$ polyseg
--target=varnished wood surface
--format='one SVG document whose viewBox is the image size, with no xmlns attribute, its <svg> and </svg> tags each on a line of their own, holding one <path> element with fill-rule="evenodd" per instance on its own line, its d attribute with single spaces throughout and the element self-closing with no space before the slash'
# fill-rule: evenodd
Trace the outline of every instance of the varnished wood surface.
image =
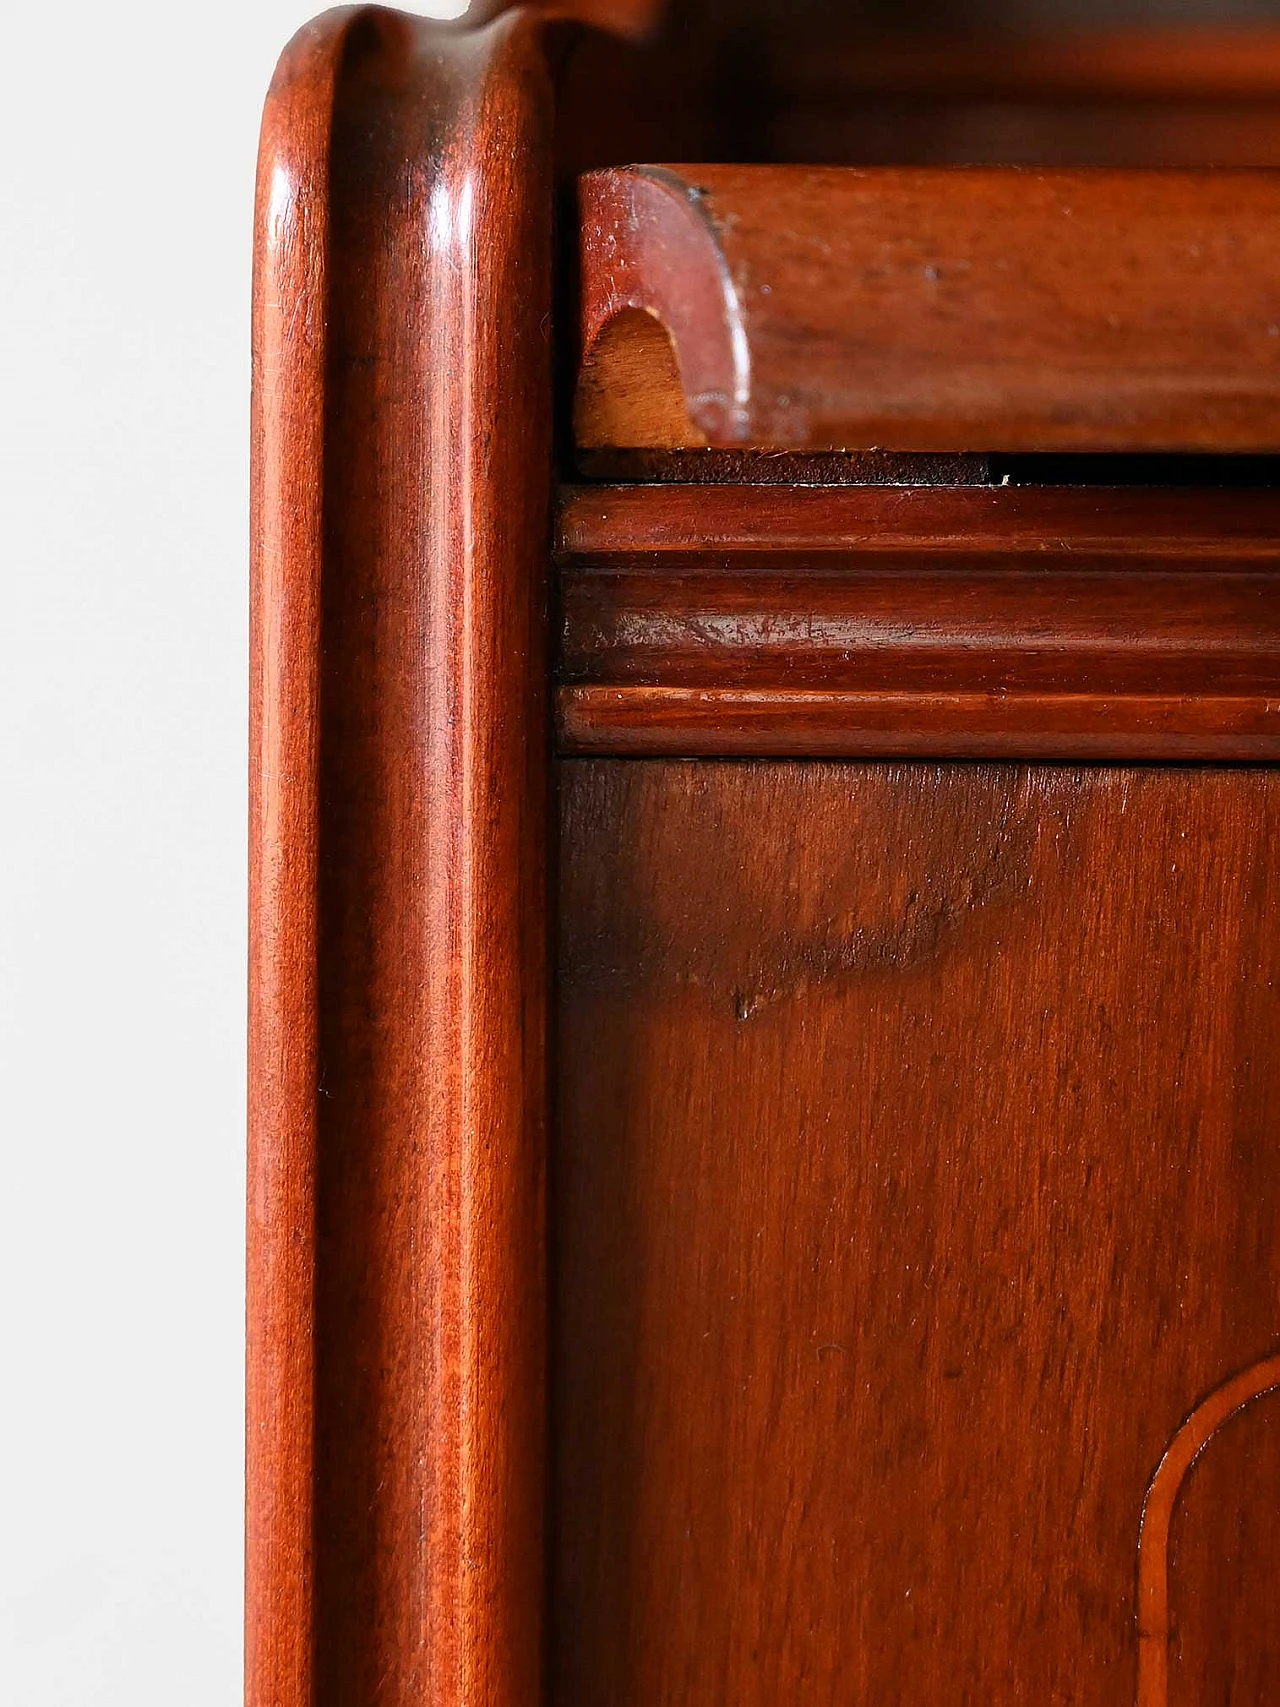
<svg viewBox="0 0 1280 1707">
<path fill-rule="evenodd" d="M 1137 1562 L 1144 1497 L 1167 1449 L 1197 1405 L 1280 1350 L 1280 1183 L 1277 1168 L 1280 780 L 1271 769 L 1085 769 L 958 765 L 697 765 L 569 761 L 562 765 L 559 1117 L 554 1156 L 555 1691 L 556 1707 L 871 1702 L 1134 1703 L 1138 1698 Z M 1277 1406 L 1263 1399 L 1214 1430 L 1173 1508 L 1171 1701 L 1185 1707 L 1265 1707 L 1279 1654 L 1273 1608 Z"/>
<path fill-rule="evenodd" d="M 775 554 L 803 554 L 818 560 L 874 549 L 907 561 L 933 553 L 1034 564 L 1083 552 L 1121 562 L 1135 558 L 1204 561 L 1237 557 L 1263 562 L 1279 557 L 1280 489 L 1157 485 L 1039 485 L 944 488 L 901 486 L 892 488 L 743 482 L 725 486 L 709 483 L 568 486 L 561 491 L 555 538 L 557 552 L 564 560 L 599 566 L 628 561 L 658 565 L 683 558 L 711 563 L 768 559 Z"/>
<path fill-rule="evenodd" d="M 1280 1578 L 1280 1421 L 1280 1394 L 1274 1388 L 1234 1415 L 1192 1466 L 1175 1514 L 1171 1553 L 1170 1611 L 1172 1638 L 1167 1651 L 1167 1707 L 1233 1707 L 1237 1703 L 1265 1703 L 1273 1700 L 1278 1652 L 1274 1617 L 1256 1620 L 1258 1598 Z M 1229 1536 L 1232 1568 L 1221 1571 L 1222 1537 Z M 1166 1707 L 1165 1701 L 1155 1694 L 1152 1707 Z M 1243 1594 L 1238 1586 L 1242 1578 L 1249 1586 Z"/>
<path fill-rule="evenodd" d="M 1016 34 L 977 29 L 964 33 L 869 34 L 863 27 L 861 44 L 830 41 L 840 25 L 829 15 L 825 55 L 816 28 L 793 36 L 794 46 L 785 71 L 808 96 L 837 90 L 846 98 L 908 92 L 930 102 L 960 95 L 980 101 L 1118 100 L 1136 105 L 1182 98 L 1210 105 L 1280 100 L 1280 31 L 1272 24 L 1122 28 Z"/>
<path fill-rule="evenodd" d="M 961 16 L 958 9 L 886 10 L 882 16 L 832 0 L 681 0 L 641 53 L 599 36 L 582 40 L 564 88 L 561 131 L 566 158 L 580 169 L 632 160 L 733 161 L 837 166 L 1018 165 L 1049 167 L 1280 167 L 1280 34 L 1273 25 L 1172 28 L 1119 29 L 1095 17 L 1096 28 L 1044 36 L 1028 19 Z"/>
<path fill-rule="evenodd" d="M 842 28 L 829 10 L 797 28 L 777 28 L 769 59 L 769 99 L 762 101 L 755 159 L 804 163 L 963 164 L 1154 167 L 1280 166 L 1280 35 L 1273 25 L 1107 28 L 1052 35 L 973 28 L 966 34 L 938 34 L 915 28 L 869 38 L 863 18 Z"/>
<path fill-rule="evenodd" d="M 1239 1422 L 1244 1412 L 1280 1390 L 1280 1354 L 1240 1371 L 1202 1400 L 1175 1435 L 1161 1461 L 1144 1501 L 1138 1561 L 1138 1707 L 1168 1707 L 1172 1682 L 1177 1698 L 1211 1699 L 1229 1679 L 1229 1694 L 1240 1700 L 1265 1700 L 1261 1677 L 1274 1660 L 1269 1644 L 1248 1623 L 1249 1598 L 1221 1592 L 1226 1585 L 1210 1565 L 1215 1534 L 1227 1527 L 1245 1569 L 1274 1581 L 1275 1547 L 1260 1532 L 1274 1529 L 1274 1523 L 1257 1520 L 1273 1489 L 1280 1494 L 1280 1437 L 1274 1433 L 1275 1413 L 1269 1413 L 1262 1431 L 1236 1430 L 1233 1452 L 1211 1454 L 1212 1469 L 1197 1479 L 1194 1499 L 1187 1501 L 1188 1482 L 1221 1431 Z M 1175 1549 L 1172 1531 L 1176 1513 L 1180 1538 Z M 1170 1597 L 1171 1570 L 1179 1592 Z M 1194 1592 L 1208 1582 L 1214 1593 Z"/>
<path fill-rule="evenodd" d="M 581 181 L 582 370 L 576 420 L 580 444 L 827 450 L 1274 450 L 1280 448 L 1280 329 L 1273 281 L 1280 276 L 1280 176 L 1267 173 L 1081 173 L 646 166 L 588 175 Z"/>
<path fill-rule="evenodd" d="M 559 731 L 563 751 L 682 754 L 900 754 L 1204 758 L 1280 757 L 1280 493 L 1264 490 L 1028 488 L 897 489 L 635 486 L 567 492 L 559 517 L 560 596 Z"/>
<path fill-rule="evenodd" d="M 259 1707 L 530 1707 L 542 1681 L 546 899 L 546 568 L 549 538 L 550 83 L 535 25 L 517 12 L 476 33 L 362 7 L 326 14 L 286 50 L 267 103 L 260 156 L 255 279 L 246 1703 Z"/>
</svg>

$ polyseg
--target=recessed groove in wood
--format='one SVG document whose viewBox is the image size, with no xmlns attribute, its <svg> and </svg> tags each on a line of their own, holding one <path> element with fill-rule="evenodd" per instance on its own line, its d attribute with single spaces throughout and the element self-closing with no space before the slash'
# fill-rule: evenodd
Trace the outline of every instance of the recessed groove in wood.
<svg viewBox="0 0 1280 1707">
<path fill-rule="evenodd" d="M 1264 759 L 1280 757 L 1280 494 L 1119 489 L 855 491 L 637 488 L 570 492 L 560 515 L 559 739 L 563 751 L 682 754 L 1033 756 L 1139 759 Z"/>
<path fill-rule="evenodd" d="M 571 686 L 557 690 L 555 711 L 562 754 L 685 757 L 875 757 L 1002 758 L 1143 761 L 1275 761 L 1280 758 L 1280 699 L 1246 695 L 1200 696 L 1192 703 L 1180 695 L 1005 692 L 827 691 Z"/>
<path fill-rule="evenodd" d="M 563 762 L 553 1392 L 557 1707 L 779 1707 L 782 1702 L 918 1707 L 1267 1707 L 1273 1699 L 1280 1408 L 1265 1399 L 1234 1422 L 1223 1415 L 1274 1379 L 1280 1263 L 1275 1133 L 1280 979 L 1280 777 L 1270 768 Z M 1148 1685 L 1166 1607 L 1177 1622 L 1168 1702 Z M 1163 1527 L 1179 1489 L 1194 1535 L 1174 1519 L 1166 1576 Z M 1187 1458 L 1216 1429 L 1184 1486 Z"/>
<path fill-rule="evenodd" d="M 960 486 L 1001 484 L 987 455 L 968 454 L 863 452 L 802 453 L 735 451 L 684 448 L 627 450 L 607 447 L 577 450 L 574 475 L 581 480 L 612 484 L 633 483 L 767 484 L 812 487 L 843 486 Z"/>
</svg>

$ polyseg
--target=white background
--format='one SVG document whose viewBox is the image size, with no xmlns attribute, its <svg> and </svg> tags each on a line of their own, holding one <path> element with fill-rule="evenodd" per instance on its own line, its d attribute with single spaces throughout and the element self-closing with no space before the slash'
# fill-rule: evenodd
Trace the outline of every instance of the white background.
<svg viewBox="0 0 1280 1707">
<path fill-rule="evenodd" d="M 0 1703 L 12 1707 L 235 1707 L 241 1692 L 247 505 L 250 249 L 254 159 L 261 102 L 279 49 L 316 5 L 303 0 L 225 0 L 217 6 L 33 0 L 4 7 L 0 149 L 0 1171 Z"/>
</svg>

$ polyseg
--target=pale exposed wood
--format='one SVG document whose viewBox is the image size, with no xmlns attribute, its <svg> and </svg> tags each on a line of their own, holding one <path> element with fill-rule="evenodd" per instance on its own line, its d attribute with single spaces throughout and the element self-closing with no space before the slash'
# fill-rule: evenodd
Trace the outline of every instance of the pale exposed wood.
<svg viewBox="0 0 1280 1707">
<path fill-rule="evenodd" d="M 678 361 L 670 334 L 656 315 L 645 309 L 623 309 L 606 325 L 587 356 L 579 376 L 574 405 L 575 434 L 580 444 L 606 446 L 635 441 L 655 450 L 697 447 L 704 442 L 690 434 Z"/>
</svg>

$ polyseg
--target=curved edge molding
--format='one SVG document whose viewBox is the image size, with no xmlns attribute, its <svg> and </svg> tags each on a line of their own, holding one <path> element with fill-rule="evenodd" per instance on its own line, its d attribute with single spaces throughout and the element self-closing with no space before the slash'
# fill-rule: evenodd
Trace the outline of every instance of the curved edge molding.
<svg viewBox="0 0 1280 1707">
<path fill-rule="evenodd" d="M 942 168 L 743 166 L 709 164 L 625 167 L 591 174 L 582 184 L 582 351 L 588 358 L 605 322 L 623 308 L 650 310 L 666 327 L 678 355 L 692 446 L 779 452 L 1258 452 L 1280 446 L 1280 340 L 1267 334 L 1276 317 L 1270 282 L 1280 269 L 1280 174 Z M 611 448 L 644 449 L 645 416 L 625 409 L 668 383 L 663 365 L 623 364 L 614 348 L 611 428 L 631 439 Z M 606 448 L 583 433 L 582 449 Z"/>
<path fill-rule="evenodd" d="M 582 267 L 582 379 L 576 411 L 577 440 L 583 448 L 631 448 L 657 443 L 670 448 L 734 447 L 750 437 L 751 363 L 747 334 L 737 288 L 715 224 L 697 187 L 663 168 L 647 166 L 585 174 L 579 186 L 582 238 L 592 251 Z M 655 341 L 643 335 L 646 316 L 658 324 L 670 342 L 675 362 L 651 361 Z M 609 399 L 607 415 L 594 408 L 593 399 Z M 656 437 L 652 429 L 655 419 L 663 424 Z"/>
<path fill-rule="evenodd" d="M 547 570 L 550 534 L 552 86 L 540 20 L 521 8 L 475 30 L 358 6 L 329 13 L 301 31 L 283 55 L 266 104 L 259 159 L 254 296 L 246 1701 L 249 1707 L 525 1706 L 540 1696 L 542 1666 L 545 1303 Z"/>
<path fill-rule="evenodd" d="M 1280 1358 L 1279 1354 L 1250 1367 L 1220 1386 L 1192 1412 L 1170 1443 L 1150 1483 L 1143 1505 L 1138 1552 L 1138 1676 L 1137 1707 L 1168 1707 L 1169 1693 L 1168 1671 L 1170 1630 L 1168 1573 L 1170 1533 L 1173 1513 L 1187 1476 L 1209 1441 L 1230 1419 L 1255 1400 L 1280 1387 Z"/>
</svg>

